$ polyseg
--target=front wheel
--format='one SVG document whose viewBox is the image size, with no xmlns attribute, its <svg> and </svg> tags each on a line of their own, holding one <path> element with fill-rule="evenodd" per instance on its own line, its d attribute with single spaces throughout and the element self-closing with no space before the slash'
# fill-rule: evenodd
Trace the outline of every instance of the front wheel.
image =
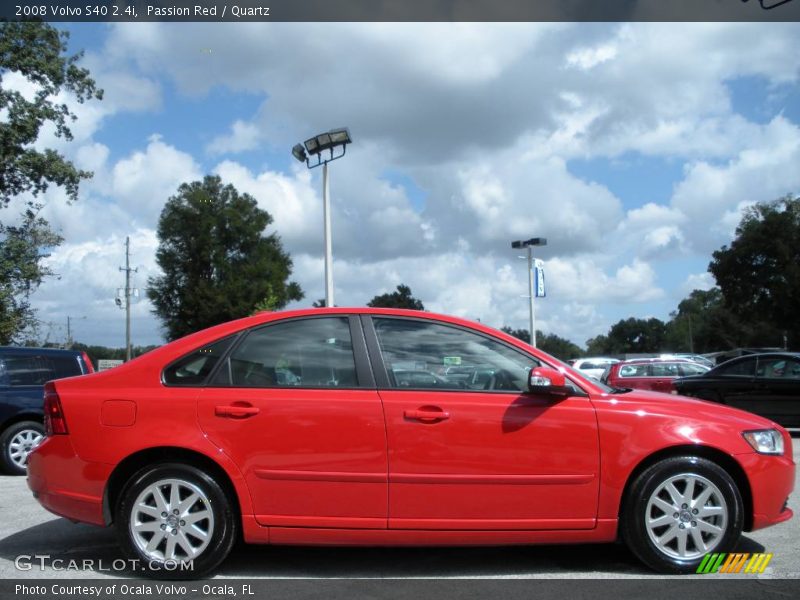
<svg viewBox="0 0 800 600">
<path fill-rule="evenodd" d="M 22 421 L 9 426 L 0 437 L 0 450 L 3 454 L 0 458 L 0 463 L 6 472 L 13 475 L 26 475 L 28 456 L 44 438 L 44 428 L 40 423 L 33 421 Z"/>
<path fill-rule="evenodd" d="M 144 469 L 132 477 L 122 494 L 116 513 L 117 535 L 125 554 L 152 577 L 163 579 L 202 577 L 217 567 L 228 556 L 236 537 L 236 518 L 230 500 L 215 479 L 194 466 L 175 463 L 165 463 Z"/>
<path fill-rule="evenodd" d="M 728 552 L 734 550 L 742 531 L 744 510 L 741 495 L 731 476 L 715 462 L 696 456 L 684 456 L 665 459 L 651 466 L 638 476 L 629 489 L 621 524 L 622 534 L 630 549 L 646 564 L 657 571 L 665 573 L 689 573 L 695 571 L 705 555 L 712 552 Z"/>
</svg>

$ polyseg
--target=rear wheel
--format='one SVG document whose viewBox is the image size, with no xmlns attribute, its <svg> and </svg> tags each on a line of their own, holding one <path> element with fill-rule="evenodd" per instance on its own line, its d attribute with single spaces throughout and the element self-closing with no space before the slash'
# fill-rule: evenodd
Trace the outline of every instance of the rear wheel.
<svg viewBox="0 0 800 600">
<path fill-rule="evenodd" d="M 740 492 L 730 475 L 714 462 L 695 456 L 685 456 L 666 459 L 648 468 L 636 478 L 629 490 L 621 525 L 624 539 L 632 551 L 646 564 L 657 571 L 667 573 L 693 573 L 705 555 L 711 552 L 728 552 L 734 550 L 743 528 L 743 505 Z"/>
<path fill-rule="evenodd" d="M 194 466 L 172 463 L 165 463 L 145 469 L 134 475 L 122 493 L 116 512 L 117 535 L 124 552 L 153 577 L 162 579 L 202 577 L 217 567 L 228 555 L 236 537 L 236 520 L 231 501 L 215 479 Z"/>
<path fill-rule="evenodd" d="M 44 428 L 40 423 L 33 421 L 23 421 L 9 426 L 0 437 L 0 449 L 2 453 L 0 460 L 4 471 L 13 475 L 26 475 L 28 455 L 44 439 Z"/>
</svg>

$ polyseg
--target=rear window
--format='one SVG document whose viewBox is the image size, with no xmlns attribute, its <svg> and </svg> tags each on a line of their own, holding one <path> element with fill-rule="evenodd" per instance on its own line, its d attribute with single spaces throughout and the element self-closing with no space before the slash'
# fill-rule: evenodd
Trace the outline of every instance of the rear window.
<svg viewBox="0 0 800 600">
<path fill-rule="evenodd" d="M 653 363 L 651 366 L 652 375 L 658 377 L 676 377 L 680 376 L 679 367 L 678 363 Z"/>
<path fill-rule="evenodd" d="M 5 368 L 5 378 L 9 386 L 23 386 L 42 385 L 49 380 L 54 378 L 52 369 L 41 356 L 12 355 L 8 355 L 3 360 Z"/>
<path fill-rule="evenodd" d="M 730 376 L 754 376 L 756 372 L 756 359 L 754 358 L 744 359 L 733 364 L 726 364 L 722 365 L 715 370 L 715 374 Z"/>
<path fill-rule="evenodd" d="M 0 385 L 15 386 L 40 386 L 51 380 L 84 374 L 76 355 L 68 355 L 7 354 L 0 359 Z"/>
<path fill-rule="evenodd" d="M 644 377 L 648 376 L 648 364 L 630 364 L 628 365 L 624 365 L 620 367 L 618 376 L 622 378 Z"/>
<path fill-rule="evenodd" d="M 53 378 L 57 379 L 59 378 L 70 377 L 83 374 L 80 363 L 77 356 L 51 356 L 46 358 L 51 365 L 53 372 Z"/>
<path fill-rule="evenodd" d="M 194 386 L 203 384 L 231 345 L 236 336 L 231 336 L 202 347 L 172 363 L 163 371 L 163 380 L 165 384 L 176 386 Z"/>
</svg>

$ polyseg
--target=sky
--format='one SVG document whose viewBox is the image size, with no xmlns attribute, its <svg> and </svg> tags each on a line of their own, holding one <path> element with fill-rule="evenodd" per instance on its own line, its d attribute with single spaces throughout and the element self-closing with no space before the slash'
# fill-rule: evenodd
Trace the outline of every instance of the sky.
<svg viewBox="0 0 800 600">
<path fill-rule="evenodd" d="M 130 235 L 135 286 L 141 291 L 132 306 L 132 340 L 135 345 L 162 343 L 162 327 L 144 293 L 148 277 L 158 274 L 156 226 L 161 209 L 180 184 L 214 174 L 255 198 L 275 219 L 266 233 L 277 232 L 294 262 L 292 278 L 302 286 L 306 298 L 289 306 L 305 307 L 324 295 L 321 169 L 309 170 L 290 155 L 291 146 L 321 131 L 348 126 L 353 139 L 345 157 L 330 164 L 335 296 L 339 306 L 358 306 L 404 282 L 429 310 L 467 317 L 497 327 L 528 328 L 527 265 L 509 245 L 514 240 L 545 236 L 549 244 L 534 251 L 544 262 L 548 296 L 536 301 L 537 328 L 580 344 L 627 317 L 665 319 L 691 291 L 715 285 L 707 269 L 713 251 L 731 242 L 744 207 L 800 191 L 800 24 L 636 23 L 607 24 L 325 23 L 89 23 L 58 25 L 71 33 L 70 49 L 86 51 L 82 62 L 105 92 L 105 100 L 78 104 L 64 95 L 78 117 L 70 144 L 43 130 L 37 145 L 57 148 L 94 177 L 81 185 L 79 201 L 69 205 L 62 190 L 48 190 L 43 214 L 66 240 L 47 260 L 59 277 L 45 282 L 32 298 L 48 342 L 64 340 L 69 315 L 75 340 L 121 348 L 125 339 L 124 313 L 113 301 L 124 282 L 124 241 Z M 3 84 L 30 93 L 33 86 L 14 73 L 4 75 Z"/>
</svg>

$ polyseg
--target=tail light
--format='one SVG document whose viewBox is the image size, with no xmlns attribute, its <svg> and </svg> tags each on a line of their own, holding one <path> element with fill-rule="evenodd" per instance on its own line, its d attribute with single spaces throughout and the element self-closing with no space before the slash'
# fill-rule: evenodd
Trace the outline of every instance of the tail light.
<svg viewBox="0 0 800 600">
<path fill-rule="evenodd" d="M 88 355 L 87 355 L 85 351 L 84 350 L 81 354 L 86 368 L 86 373 L 93 373 L 95 370 L 92 362 Z"/>
<path fill-rule="evenodd" d="M 53 382 L 49 382 L 45 385 L 44 392 L 44 419 L 45 433 L 47 436 L 68 434 L 68 430 L 61 403 Z"/>
</svg>

